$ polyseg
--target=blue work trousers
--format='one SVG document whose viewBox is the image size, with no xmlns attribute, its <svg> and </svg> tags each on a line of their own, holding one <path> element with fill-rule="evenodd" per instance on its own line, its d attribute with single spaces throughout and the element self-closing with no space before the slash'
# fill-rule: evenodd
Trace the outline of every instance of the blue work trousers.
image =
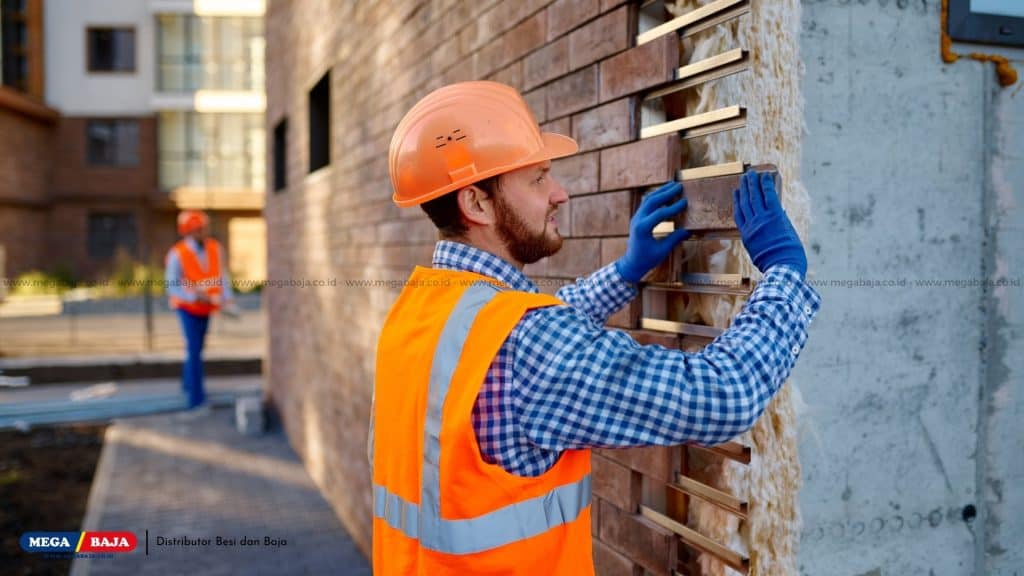
<svg viewBox="0 0 1024 576">
<path fill-rule="evenodd" d="M 205 400 L 203 363 L 202 352 L 209 322 L 209 316 L 203 315 L 196 315 L 181 309 L 177 310 L 186 342 L 186 358 L 183 366 L 182 375 L 183 390 L 188 400 L 188 404 L 190 408 L 201 405 Z"/>
</svg>

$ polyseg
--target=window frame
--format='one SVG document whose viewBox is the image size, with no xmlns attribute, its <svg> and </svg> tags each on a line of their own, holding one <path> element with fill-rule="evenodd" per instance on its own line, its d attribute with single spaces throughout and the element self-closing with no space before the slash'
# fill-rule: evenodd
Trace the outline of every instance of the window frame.
<svg viewBox="0 0 1024 576">
<path fill-rule="evenodd" d="M 948 35 L 954 40 L 971 43 L 990 44 L 1018 47 L 1024 47 L 1024 17 L 1005 16 L 980 12 L 972 12 L 970 6 L 971 0 L 949 0 L 947 30 Z M 1003 30 L 1010 30 L 1004 34 Z"/>
<path fill-rule="evenodd" d="M 83 132 L 84 140 L 84 162 L 87 167 L 101 169 L 126 169 L 137 168 L 141 162 L 141 155 L 142 125 L 138 118 L 111 117 L 86 118 Z M 95 161 L 91 152 L 91 146 L 90 129 L 94 123 L 103 123 L 115 126 L 131 123 L 136 126 L 136 138 L 134 160 L 127 162 L 119 162 L 116 158 L 112 163 L 99 162 Z M 115 135 L 117 130 L 115 127 Z"/>
<path fill-rule="evenodd" d="M 85 33 L 85 48 L 84 52 L 86 73 L 91 74 L 123 74 L 127 75 L 136 74 L 138 67 L 138 34 L 135 26 L 125 25 L 87 25 Z M 130 32 L 132 37 L 132 57 L 131 61 L 132 67 L 129 69 L 111 69 L 93 68 L 93 44 L 91 41 L 91 34 L 98 31 Z"/>
<path fill-rule="evenodd" d="M 261 18 L 242 16 L 200 16 L 193 14 L 158 14 L 156 20 L 156 67 L 154 84 L 158 92 L 175 93 L 189 93 L 201 90 L 211 90 L 257 92 L 263 91 L 265 80 L 264 58 L 251 58 L 251 44 L 253 40 L 262 39 L 265 25 Z M 166 25 L 175 20 L 181 23 L 182 54 L 165 53 L 165 39 L 170 37 Z M 234 53 L 225 47 L 233 43 L 238 51 Z"/>
<path fill-rule="evenodd" d="M 265 120 L 263 114 L 250 112 L 211 112 L 203 113 L 192 110 L 167 110 L 157 113 L 157 128 L 156 159 L 158 167 L 158 186 L 161 191 L 167 192 L 183 187 L 197 187 L 219 189 L 265 190 L 267 185 L 266 176 L 266 139 Z M 164 147 L 163 132 L 179 120 L 178 128 L 182 129 L 180 147 Z M 254 150 L 246 134 L 258 128 L 262 150 Z M 172 171 L 166 167 L 170 164 L 176 164 L 184 181 L 178 183 L 168 176 Z M 238 177 L 237 181 L 232 179 L 232 171 L 227 167 L 229 163 L 238 163 L 242 169 L 235 173 Z M 231 121 L 238 123 L 233 127 L 242 128 L 238 134 L 232 133 Z M 194 179 L 190 176 L 194 173 L 202 176 Z M 200 147 L 192 146 L 193 143 L 203 143 Z M 235 141 L 236 137 L 241 139 L 240 143 Z"/>
<path fill-rule="evenodd" d="M 22 92 L 27 92 L 29 78 L 28 47 L 27 6 L 16 7 L 4 0 L 0 0 L 0 36 L 2 40 L 0 44 L 0 84 Z"/>
</svg>

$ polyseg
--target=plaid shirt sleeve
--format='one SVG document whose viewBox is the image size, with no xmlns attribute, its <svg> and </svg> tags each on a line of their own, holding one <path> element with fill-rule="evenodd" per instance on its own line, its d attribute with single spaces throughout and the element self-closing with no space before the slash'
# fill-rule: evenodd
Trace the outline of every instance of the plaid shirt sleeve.
<svg viewBox="0 0 1024 576">
<path fill-rule="evenodd" d="M 579 287 L 562 298 L 576 305 L 541 308 L 529 312 L 514 329 L 511 365 L 511 398 L 518 431 L 536 449 L 555 452 L 586 447 L 621 447 L 678 444 L 688 442 L 711 444 L 727 441 L 750 428 L 787 377 L 807 339 L 807 330 L 820 305 L 820 296 L 793 269 L 781 266 L 770 268 L 730 328 L 697 354 L 656 346 L 641 346 L 625 332 L 605 329 L 592 320 L 608 307 Z"/>
<path fill-rule="evenodd" d="M 617 268 L 614 264 L 609 264 L 585 278 L 579 278 L 576 283 L 565 286 L 557 291 L 556 296 L 560 299 L 589 317 L 599 325 L 604 325 L 609 316 L 615 312 L 635 297 L 637 293 L 636 285 L 623 279 Z"/>
</svg>

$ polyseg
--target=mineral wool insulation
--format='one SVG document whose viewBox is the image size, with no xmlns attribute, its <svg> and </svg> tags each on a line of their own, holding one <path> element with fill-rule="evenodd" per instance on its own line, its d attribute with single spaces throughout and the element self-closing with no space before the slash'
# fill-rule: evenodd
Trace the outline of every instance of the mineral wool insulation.
<svg viewBox="0 0 1024 576">
<path fill-rule="evenodd" d="M 756 0 L 751 3 L 751 13 L 681 41 L 681 62 L 696 62 L 739 46 L 750 51 L 751 70 L 700 86 L 686 93 L 686 115 L 697 114 L 736 104 L 747 108 L 747 127 L 684 141 L 687 166 L 699 166 L 735 161 L 776 164 L 782 180 L 781 201 L 800 236 L 806 240 L 809 220 L 809 196 L 799 179 L 803 124 L 803 106 L 800 87 L 803 69 L 799 54 L 800 1 L 796 0 Z M 739 439 L 754 448 L 750 466 L 714 458 L 700 459 L 691 449 L 689 476 L 736 495 L 746 495 L 750 503 L 748 520 L 741 524 L 735 516 L 690 498 L 688 526 L 751 557 L 751 575 L 785 575 L 798 573 L 796 558 L 800 526 L 798 499 L 801 475 L 796 438 L 796 410 L 800 396 L 792 384 L 787 382 L 752 430 Z M 700 254 L 689 254 L 685 264 L 690 270 L 760 276 L 738 240 L 695 243 Z M 730 319 L 740 311 L 744 300 L 734 297 L 699 297 L 688 301 L 686 315 L 697 315 L 704 324 L 727 328 Z M 723 575 L 736 573 L 707 554 L 698 558 L 702 575 Z M 676 17 L 711 1 L 707 0 L 677 0 L 665 4 Z"/>
</svg>

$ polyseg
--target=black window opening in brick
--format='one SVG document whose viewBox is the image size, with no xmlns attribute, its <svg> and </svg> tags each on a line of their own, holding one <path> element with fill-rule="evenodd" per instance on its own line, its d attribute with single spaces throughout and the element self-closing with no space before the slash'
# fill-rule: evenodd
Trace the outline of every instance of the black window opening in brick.
<svg viewBox="0 0 1024 576">
<path fill-rule="evenodd" d="M 330 75 L 328 71 L 310 91 L 308 100 L 309 110 L 309 172 L 311 173 L 330 164 Z"/>
<path fill-rule="evenodd" d="M 96 28 L 88 28 L 87 35 L 87 63 L 89 72 L 134 72 L 136 63 L 135 44 L 135 30 L 131 28 Z"/>
<path fill-rule="evenodd" d="M 88 121 L 86 125 L 86 159 L 88 164 L 92 166 L 125 167 L 137 166 L 139 162 L 139 124 L 137 120 L 123 119 L 94 119 Z"/>
<path fill-rule="evenodd" d="M 138 243 L 136 224 L 134 215 L 129 213 L 88 213 L 87 245 L 89 257 L 95 260 L 105 261 L 112 259 L 120 252 L 132 257 L 136 256 Z"/>
<path fill-rule="evenodd" d="M 273 132 L 273 190 L 276 192 L 282 192 L 287 186 L 287 120 L 286 118 L 279 121 L 275 126 Z"/>
</svg>

